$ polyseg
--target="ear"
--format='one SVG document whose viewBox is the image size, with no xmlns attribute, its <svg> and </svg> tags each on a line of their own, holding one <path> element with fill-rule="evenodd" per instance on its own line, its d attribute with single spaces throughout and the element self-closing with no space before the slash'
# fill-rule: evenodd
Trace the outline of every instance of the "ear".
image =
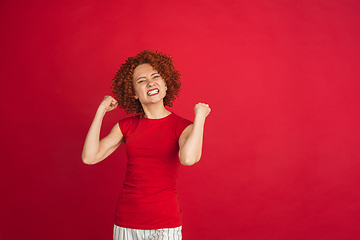
<svg viewBox="0 0 360 240">
<path fill-rule="evenodd" d="M 136 95 L 134 95 L 135 100 L 136 99 L 138 99 L 140 98 Z"/>
</svg>

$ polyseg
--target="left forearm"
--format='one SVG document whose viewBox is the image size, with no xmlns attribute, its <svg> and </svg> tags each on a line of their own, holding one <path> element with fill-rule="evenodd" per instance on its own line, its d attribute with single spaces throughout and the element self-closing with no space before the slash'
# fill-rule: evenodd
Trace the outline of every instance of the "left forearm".
<svg viewBox="0 0 360 240">
<path fill-rule="evenodd" d="M 183 145 L 180 150 L 179 153 L 180 162 L 184 165 L 188 166 L 192 165 L 196 163 L 200 160 L 202 152 L 203 140 L 203 136 L 205 120 L 205 117 L 200 115 L 195 116 L 195 117 L 193 125 L 188 137 Z"/>
</svg>

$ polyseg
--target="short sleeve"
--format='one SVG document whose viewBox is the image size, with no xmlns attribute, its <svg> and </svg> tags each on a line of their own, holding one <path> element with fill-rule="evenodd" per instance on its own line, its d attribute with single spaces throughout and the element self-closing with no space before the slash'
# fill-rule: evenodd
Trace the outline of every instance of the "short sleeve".
<svg viewBox="0 0 360 240">
<path fill-rule="evenodd" d="M 135 117 L 129 117 L 127 118 L 122 119 L 117 123 L 119 123 L 119 127 L 124 137 L 125 141 L 126 141 L 127 136 L 130 134 L 131 130 L 132 123 Z"/>
<path fill-rule="evenodd" d="M 180 117 L 179 117 L 176 128 L 176 137 L 179 138 L 182 133 L 188 126 L 192 124 L 192 122 L 184 118 Z"/>
</svg>

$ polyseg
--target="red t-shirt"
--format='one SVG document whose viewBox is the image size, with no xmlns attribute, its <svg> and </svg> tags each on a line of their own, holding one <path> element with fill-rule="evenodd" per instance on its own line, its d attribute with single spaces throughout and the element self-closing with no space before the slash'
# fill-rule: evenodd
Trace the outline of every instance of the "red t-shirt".
<svg viewBox="0 0 360 240">
<path fill-rule="evenodd" d="M 138 116 L 126 118 L 118 122 L 124 139 L 128 161 L 126 176 L 124 182 L 119 198 L 115 218 L 115 225 L 127 228 L 150 230 L 148 229 L 173 228 L 178 227 L 182 225 L 181 218 L 181 212 L 178 202 L 176 184 L 180 162 L 178 156 L 179 147 L 178 140 L 184 129 L 192 123 L 191 122 L 172 113 L 166 117 L 159 119 L 152 119 L 142 118 Z"/>
</svg>

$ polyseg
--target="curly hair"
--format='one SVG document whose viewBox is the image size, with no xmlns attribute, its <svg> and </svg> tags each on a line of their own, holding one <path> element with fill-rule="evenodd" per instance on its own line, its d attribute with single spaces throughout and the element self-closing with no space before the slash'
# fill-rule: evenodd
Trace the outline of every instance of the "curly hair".
<svg viewBox="0 0 360 240">
<path fill-rule="evenodd" d="M 118 101 L 118 106 L 124 109 L 127 114 L 134 116 L 138 114 L 144 117 L 144 111 L 139 100 L 134 98 L 133 79 L 133 73 L 136 67 L 142 64 L 148 63 L 156 70 L 165 81 L 167 88 L 166 96 L 163 98 L 164 106 L 171 106 L 181 90 L 181 76 L 179 71 L 175 67 L 171 56 L 163 54 L 160 52 L 148 50 L 144 50 L 134 57 L 129 57 L 120 68 L 113 79 L 111 89 L 115 99 Z"/>
</svg>

